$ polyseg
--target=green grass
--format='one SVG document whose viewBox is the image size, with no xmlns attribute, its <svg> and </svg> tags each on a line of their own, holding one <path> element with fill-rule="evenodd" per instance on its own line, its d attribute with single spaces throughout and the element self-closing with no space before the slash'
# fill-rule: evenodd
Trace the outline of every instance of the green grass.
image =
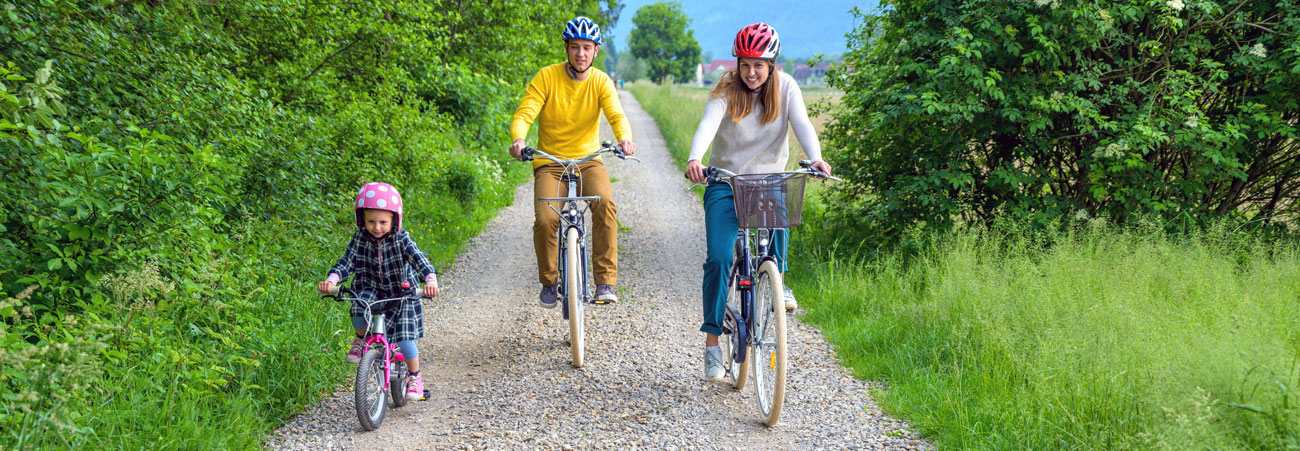
<svg viewBox="0 0 1300 451">
<path fill-rule="evenodd" d="M 806 320 L 820 328 L 837 347 L 839 357 L 858 377 L 887 381 L 889 388 L 875 394 L 888 412 L 908 419 L 941 448 L 1042 449 L 1279 449 L 1300 447 L 1300 398 L 1295 391 L 1300 380 L 1300 252 L 1296 245 L 1220 239 L 1213 234 L 1194 239 L 1174 239 L 1159 234 L 1099 229 L 1055 237 L 1052 247 L 1016 235 L 968 232 L 943 237 L 911 259 L 895 254 L 870 263 L 833 259 L 799 268 L 816 276 L 796 279 Z"/>
</svg>

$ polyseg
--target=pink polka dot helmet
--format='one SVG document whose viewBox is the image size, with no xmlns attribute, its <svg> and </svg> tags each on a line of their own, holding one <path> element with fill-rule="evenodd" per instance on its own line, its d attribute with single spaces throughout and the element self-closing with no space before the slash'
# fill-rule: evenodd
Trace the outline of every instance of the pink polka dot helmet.
<svg viewBox="0 0 1300 451">
<path fill-rule="evenodd" d="M 380 182 L 372 182 L 364 185 L 357 194 L 354 209 L 357 224 L 359 228 L 364 229 L 364 209 L 373 209 L 394 212 L 393 231 L 400 231 L 403 205 L 399 192 L 389 184 Z"/>
</svg>

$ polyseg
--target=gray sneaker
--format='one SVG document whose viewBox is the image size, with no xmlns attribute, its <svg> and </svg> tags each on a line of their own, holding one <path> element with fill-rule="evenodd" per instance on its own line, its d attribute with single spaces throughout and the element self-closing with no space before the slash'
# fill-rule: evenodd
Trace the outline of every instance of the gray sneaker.
<svg viewBox="0 0 1300 451">
<path fill-rule="evenodd" d="M 597 284 L 595 292 L 595 303 L 599 304 L 603 304 L 617 302 L 618 300 L 616 287 L 612 285 Z"/>
<path fill-rule="evenodd" d="M 557 304 L 557 293 L 556 286 L 543 286 L 539 294 L 539 304 L 544 308 L 554 308 Z"/>
<path fill-rule="evenodd" d="M 792 290 L 788 285 L 784 287 L 784 302 L 786 311 L 791 311 L 799 308 Z"/>
<path fill-rule="evenodd" d="M 723 366 L 723 358 L 720 346 L 706 346 L 704 355 L 705 365 L 705 379 L 712 382 L 721 381 L 725 374 L 725 370 Z"/>
</svg>

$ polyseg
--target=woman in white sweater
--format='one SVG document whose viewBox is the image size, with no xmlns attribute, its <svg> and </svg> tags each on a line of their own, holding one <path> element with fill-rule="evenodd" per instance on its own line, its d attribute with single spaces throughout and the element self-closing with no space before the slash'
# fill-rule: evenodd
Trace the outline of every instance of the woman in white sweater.
<svg viewBox="0 0 1300 451">
<path fill-rule="evenodd" d="M 707 102 L 703 116 L 692 141 L 685 176 L 696 183 L 706 180 L 701 160 L 711 144 L 710 165 L 739 174 L 770 173 L 784 171 L 789 155 L 787 130 L 792 128 L 797 139 L 814 168 L 829 174 L 832 168 L 821 159 L 819 140 L 808 116 L 801 92 L 793 78 L 787 74 L 775 71 L 774 61 L 780 50 L 780 40 L 774 29 L 763 23 L 756 23 L 740 29 L 733 44 L 733 56 L 738 57 L 738 67 L 721 75 Z M 733 246 L 738 227 L 731 186 L 724 183 L 708 185 L 704 197 L 707 251 L 703 280 L 703 323 L 699 331 L 706 333 L 705 360 L 705 378 L 711 381 L 721 380 L 725 373 L 718 341 L 721 333 L 730 265 L 734 251 Z M 781 270 L 786 271 L 787 240 L 784 233 L 778 233 L 774 241 Z M 796 307 L 793 295 L 787 288 L 785 300 L 787 311 Z"/>
</svg>

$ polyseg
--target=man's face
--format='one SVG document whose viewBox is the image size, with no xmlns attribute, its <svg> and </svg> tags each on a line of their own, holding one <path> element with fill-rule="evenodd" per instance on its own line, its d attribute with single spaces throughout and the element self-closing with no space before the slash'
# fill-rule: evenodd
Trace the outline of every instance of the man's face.
<svg viewBox="0 0 1300 451">
<path fill-rule="evenodd" d="M 597 44 L 591 40 L 576 38 L 570 38 L 565 45 L 569 63 L 576 71 L 585 72 L 593 63 L 599 48 Z"/>
</svg>

